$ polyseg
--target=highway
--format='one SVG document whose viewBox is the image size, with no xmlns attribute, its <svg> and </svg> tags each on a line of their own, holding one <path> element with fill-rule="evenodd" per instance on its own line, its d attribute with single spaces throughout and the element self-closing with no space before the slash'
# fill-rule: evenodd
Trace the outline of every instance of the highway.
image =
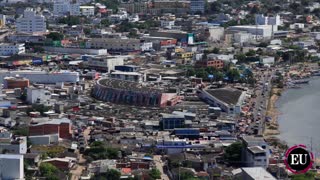
<svg viewBox="0 0 320 180">
<path fill-rule="evenodd" d="M 256 129 L 257 131 L 258 132 L 254 134 L 261 135 L 263 135 L 265 122 L 266 114 L 266 110 L 268 103 L 269 98 L 271 89 L 271 80 L 273 75 L 273 71 L 269 71 L 267 70 L 263 71 L 259 69 L 256 73 L 257 78 L 255 79 L 258 79 L 258 84 L 255 91 L 256 96 L 255 100 L 255 104 L 253 108 L 253 118 L 255 122 L 256 123 L 252 123 L 250 129 Z"/>
</svg>

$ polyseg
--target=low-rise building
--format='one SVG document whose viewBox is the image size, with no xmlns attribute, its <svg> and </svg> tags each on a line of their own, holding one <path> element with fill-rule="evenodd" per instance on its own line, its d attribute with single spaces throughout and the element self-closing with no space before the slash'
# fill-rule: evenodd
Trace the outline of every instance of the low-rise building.
<svg viewBox="0 0 320 180">
<path fill-rule="evenodd" d="M 23 180 L 24 178 L 24 162 L 23 155 L 15 154 L 0 154 L 0 178 L 3 179 L 10 179 Z"/>
<path fill-rule="evenodd" d="M 113 70 L 115 70 L 115 66 L 125 65 L 124 64 L 124 59 L 127 57 L 121 56 L 97 56 L 93 57 L 89 57 L 87 63 L 86 61 L 86 65 L 90 68 L 107 72 L 109 72 Z"/>
<path fill-rule="evenodd" d="M 143 74 L 136 72 L 128 72 L 114 71 L 116 72 L 111 72 L 110 77 L 112 78 L 119 79 L 127 81 L 131 81 L 140 83 L 142 82 L 144 78 L 143 79 Z"/>
<path fill-rule="evenodd" d="M 196 67 L 200 68 L 213 67 L 217 69 L 222 69 L 224 66 L 224 62 L 221 60 L 215 59 L 211 59 L 213 60 L 201 60 L 196 62 L 195 65 Z"/>
<path fill-rule="evenodd" d="M 140 40 L 138 39 L 128 39 L 110 38 L 95 38 L 88 40 L 86 43 L 86 47 L 88 48 L 92 48 L 96 49 L 101 48 L 106 49 L 109 51 L 140 51 Z"/>
<path fill-rule="evenodd" d="M 50 99 L 51 99 L 51 95 L 50 91 L 43 89 L 39 88 L 35 88 L 31 87 L 33 88 L 27 88 L 27 97 L 26 101 L 30 104 L 39 103 L 47 104 Z"/>
<path fill-rule="evenodd" d="M 12 154 L 26 154 L 27 150 L 27 138 L 25 137 L 17 137 L 15 138 L 11 136 L 10 137 L 0 138 L 0 152 L 4 152 Z"/>
<path fill-rule="evenodd" d="M 9 56 L 17 54 L 21 54 L 25 53 L 25 44 L 23 43 L 0 43 L 0 55 L 3 56 Z"/>
<path fill-rule="evenodd" d="M 245 136 L 241 138 L 244 144 L 244 146 L 242 152 L 243 153 L 242 157 L 242 161 L 246 163 L 244 164 L 248 167 L 260 167 L 267 168 L 269 164 L 270 151 L 269 146 L 265 141 L 263 137 L 248 136 Z"/>
<path fill-rule="evenodd" d="M 229 114 L 240 114 L 241 110 L 242 104 L 245 98 L 245 91 L 237 90 L 239 89 L 227 88 L 221 88 L 217 89 L 205 89 L 199 90 L 199 97 L 208 103 L 212 106 L 221 108 L 221 110 Z"/>
<path fill-rule="evenodd" d="M 94 6 L 80 6 L 80 9 L 81 15 L 86 16 L 93 16 L 95 11 L 95 10 Z"/>
<path fill-rule="evenodd" d="M 68 139 L 72 138 L 71 122 L 69 119 L 65 118 L 61 119 L 55 119 L 48 121 L 40 122 L 36 124 L 31 124 L 33 125 L 29 126 L 29 135 L 31 136 L 40 135 L 44 135 L 59 134 L 59 138 Z"/>
</svg>

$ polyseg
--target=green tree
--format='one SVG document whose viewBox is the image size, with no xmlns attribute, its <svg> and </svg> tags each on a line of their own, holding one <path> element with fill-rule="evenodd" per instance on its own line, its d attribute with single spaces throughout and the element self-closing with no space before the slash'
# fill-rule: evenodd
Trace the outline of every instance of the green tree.
<svg viewBox="0 0 320 180">
<path fill-rule="evenodd" d="M 182 171 L 180 174 L 180 179 L 183 180 L 190 180 L 194 179 L 194 173 L 188 170 L 186 171 Z"/>
<path fill-rule="evenodd" d="M 254 56 L 256 53 L 257 52 L 251 49 L 246 53 L 246 56 Z"/>
<path fill-rule="evenodd" d="M 66 16 L 68 17 L 63 17 L 58 20 L 58 23 L 67 24 L 70 26 L 75 25 L 77 25 L 81 23 L 81 21 L 80 17 L 76 16 Z"/>
<path fill-rule="evenodd" d="M 220 50 L 219 48 L 215 47 L 212 51 L 212 53 L 217 54 L 219 54 Z"/>
<path fill-rule="evenodd" d="M 240 74 L 238 70 L 236 69 L 229 69 L 226 74 L 230 81 L 233 82 L 236 80 L 238 80 L 240 78 Z"/>
<path fill-rule="evenodd" d="M 46 36 L 46 37 L 52 39 L 54 41 L 59 41 L 63 39 L 64 38 L 63 34 L 62 34 L 58 32 L 51 32 L 47 35 Z"/>
<path fill-rule="evenodd" d="M 241 54 L 236 55 L 235 57 L 238 61 L 240 63 L 244 63 L 246 60 L 246 55 L 241 53 Z"/>
<path fill-rule="evenodd" d="M 106 27 L 111 25 L 110 21 L 107 19 L 102 19 L 101 21 L 101 25 L 105 26 Z"/>
<path fill-rule="evenodd" d="M 226 161 L 230 163 L 231 164 L 235 165 L 238 164 L 238 166 L 241 162 L 241 156 L 242 148 L 243 146 L 241 142 L 236 142 L 232 144 L 225 149 L 224 157 Z"/>
<path fill-rule="evenodd" d="M 314 172 L 308 171 L 307 173 L 303 174 L 301 174 L 293 175 L 291 179 L 294 180 L 314 180 L 315 178 L 316 173 Z"/>
<path fill-rule="evenodd" d="M 42 176 L 46 177 L 46 179 L 55 180 L 59 180 L 59 177 L 57 176 L 55 176 L 59 173 L 59 169 L 53 165 L 49 163 L 41 163 L 40 168 L 39 167 L 40 171 L 40 172 Z"/>
<path fill-rule="evenodd" d="M 149 173 L 150 176 L 154 179 L 161 179 L 161 172 L 157 169 L 153 168 L 155 169 L 152 169 Z"/>
</svg>

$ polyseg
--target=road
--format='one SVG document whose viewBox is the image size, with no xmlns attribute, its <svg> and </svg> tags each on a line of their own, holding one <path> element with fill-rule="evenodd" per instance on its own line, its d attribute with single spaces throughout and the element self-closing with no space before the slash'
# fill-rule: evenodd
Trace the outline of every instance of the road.
<svg viewBox="0 0 320 180">
<path fill-rule="evenodd" d="M 258 135 L 263 135 L 265 123 L 266 114 L 266 110 L 268 103 L 269 98 L 271 89 L 271 80 L 273 75 L 273 71 L 263 71 L 261 74 L 261 81 L 262 87 L 261 89 L 257 91 L 257 95 L 256 108 L 254 108 L 254 117 L 256 121 L 258 117 L 259 119 L 260 117 L 258 128 Z"/>
<path fill-rule="evenodd" d="M 256 70 L 255 74 L 257 81 L 258 79 L 257 86 L 255 89 L 255 94 L 256 96 L 254 100 L 254 105 L 252 110 L 253 120 L 254 122 L 256 122 L 251 124 L 249 129 L 248 129 L 250 132 L 250 129 L 255 131 L 252 133 L 259 135 L 263 135 L 264 129 L 266 110 L 267 106 L 271 88 L 271 80 L 273 75 L 273 71 L 264 70 L 264 71 L 260 70 Z"/>
<path fill-rule="evenodd" d="M 169 177 L 164 173 L 163 168 L 164 164 L 162 160 L 161 159 L 162 156 L 160 155 L 155 155 L 154 158 L 155 164 L 156 162 L 156 167 L 161 173 L 161 180 L 169 180 Z"/>
<path fill-rule="evenodd" d="M 81 176 L 83 171 L 85 170 L 85 166 L 86 160 L 83 156 L 82 154 L 78 153 L 78 163 L 75 169 L 73 169 L 69 172 L 73 175 L 71 175 L 71 180 L 79 180 Z M 88 141 L 90 137 L 89 134 L 91 129 L 90 128 L 89 126 L 88 128 L 86 128 L 83 132 L 83 137 L 84 137 L 86 142 Z"/>
</svg>

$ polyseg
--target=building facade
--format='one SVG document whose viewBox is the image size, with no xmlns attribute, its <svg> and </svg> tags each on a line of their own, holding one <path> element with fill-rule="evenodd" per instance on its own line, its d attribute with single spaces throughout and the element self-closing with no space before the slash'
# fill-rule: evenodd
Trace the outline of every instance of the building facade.
<svg viewBox="0 0 320 180">
<path fill-rule="evenodd" d="M 203 0 L 191 0 L 190 3 L 190 9 L 191 13 L 202 13 L 200 14 L 204 13 L 205 9 L 205 1 Z"/>
<path fill-rule="evenodd" d="M 3 56 L 9 56 L 17 54 L 21 54 L 25 53 L 25 44 L 23 43 L 0 43 L 0 55 Z"/>
<path fill-rule="evenodd" d="M 265 16 L 262 14 L 257 14 L 255 17 L 256 26 L 257 25 L 277 25 L 275 26 L 281 25 L 281 20 L 279 15 L 276 15 L 272 17 L 266 16 Z"/>
<path fill-rule="evenodd" d="M 23 155 L 15 154 L 0 154 L 0 179 L 10 179 L 23 180 L 24 178 L 24 160 Z"/>
<path fill-rule="evenodd" d="M 86 42 L 86 47 L 88 48 L 92 48 L 96 49 L 99 48 L 106 49 L 109 51 L 139 51 L 140 49 L 140 40 L 138 39 L 128 39 L 110 38 L 92 38 Z"/>
<path fill-rule="evenodd" d="M 81 15 L 86 16 L 93 16 L 94 14 L 94 10 L 95 10 L 94 6 L 80 6 L 80 9 Z"/>
<path fill-rule="evenodd" d="M 59 138 L 68 139 L 72 138 L 71 122 L 69 119 L 65 118 L 61 119 L 54 119 L 50 121 L 44 122 L 43 122 L 29 126 L 29 134 L 30 136 L 43 135 L 58 134 L 59 136 Z"/>
<path fill-rule="evenodd" d="M 71 15 L 76 16 L 80 15 L 80 4 L 76 3 L 72 3 L 69 1 L 60 0 L 56 0 L 53 5 L 53 14 L 57 16 Z"/>
<path fill-rule="evenodd" d="M 36 12 L 31 8 L 27 8 L 24 12 L 23 17 L 18 18 L 16 24 L 18 33 L 44 33 L 47 31 L 46 26 L 46 21 L 44 16 L 36 14 Z"/>
<path fill-rule="evenodd" d="M 168 102 L 177 97 L 176 93 L 166 93 L 159 89 L 144 87 L 139 83 L 114 79 L 103 79 L 98 80 L 94 87 L 92 92 L 92 96 L 100 100 L 120 104 L 124 104 L 142 106 L 149 106 L 164 107 L 168 105 Z"/>
</svg>

